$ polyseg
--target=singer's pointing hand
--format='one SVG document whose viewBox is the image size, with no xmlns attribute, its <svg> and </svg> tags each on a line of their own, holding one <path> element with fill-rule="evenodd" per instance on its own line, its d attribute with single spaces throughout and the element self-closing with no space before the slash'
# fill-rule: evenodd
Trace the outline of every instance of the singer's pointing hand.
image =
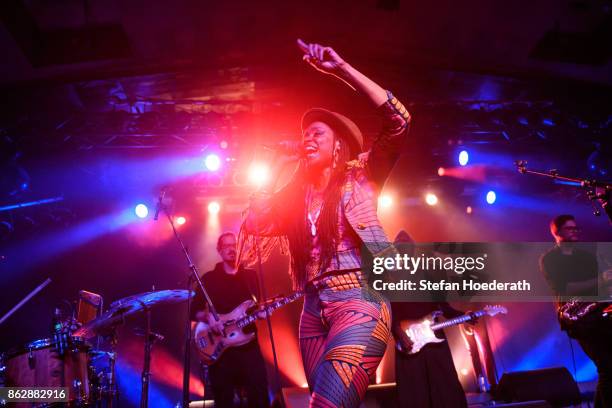
<svg viewBox="0 0 612 408">
<path fill-rule="evenodd" d="M 330 47 L 324 46 L 314 43 L 306 43 L 300 39 L 297 39 L 297 45 L 304 54 L 302 59 L 307 62 L 316 69 L 327 74 L 338 75 L 340 74 L 346 63 L 339 55 L 339 54 Z"/>
</svg>

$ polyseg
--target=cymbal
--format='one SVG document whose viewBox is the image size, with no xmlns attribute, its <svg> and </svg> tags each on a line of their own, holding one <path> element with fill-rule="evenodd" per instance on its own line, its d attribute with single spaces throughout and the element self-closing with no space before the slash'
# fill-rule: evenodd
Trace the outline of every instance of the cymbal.
<svg viewBox="0 0 612 408">
<path fill-rule="evenodd" d="M 92 337 L 99 334 L 105 334 L 119 324 L 123 323 L 125 317 L 137 313 L 148 310 L 157 305 L 180 303 L 195 295 L 195 292 L 184 290 L 164 290 L 160 291 L 148 292 L 127 297 L 116 301 L 111 304 L 109 310 L 97 318 L 89 322 L 73 332 L 73 336 L 88 337 Z"/>
</svg>

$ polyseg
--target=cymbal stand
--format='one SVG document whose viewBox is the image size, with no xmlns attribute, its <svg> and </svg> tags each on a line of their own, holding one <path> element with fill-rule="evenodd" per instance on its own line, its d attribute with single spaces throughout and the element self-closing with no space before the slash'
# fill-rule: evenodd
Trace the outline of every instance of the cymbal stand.
<svg viewBox="0 0 612 408">
<path fill-rule="evenodd" d="M 144 302 L 140 303 L 144 306 L 146 322 L 144 350 L 144 358 L 143 369 L 141 377 L 142 386 L 141 393 L 140 408 L 148 408 L 148 393 L 150 381 L 150 367 L 152 347 L 156 340 L 163 340 L 163 336 L 159 334 L 152 332 L 151 327 L 151 310 Z"/>
<path fill-rule="evenodd" d="M 148 408 L 148 390 L 150 379 L 150 357 L 151 352 L 152 344 L 150 336 L 151 328 L 151 313 L 149 308 L 145 306 L 146 323 L 145 338 L 144 359 L 143 370 L 141 378 L 142 387 L 141 391 L 141 395 L 140 408 Z"/>
<path fill-rule="evenodd" d="M 109 363 L 108 384 L 109 392 L 108 403 L 107 408 L 113 408 L 113 400 L 119 407 L 118 397 L 119 399 L 118 386 L 116 376 L 116 363 L 117 355 L 116 351 L 117 339 L 117 331 L 114 327 L 111 339 L 111 350 L 108 354 L 109 359 Z"/>
</svg>

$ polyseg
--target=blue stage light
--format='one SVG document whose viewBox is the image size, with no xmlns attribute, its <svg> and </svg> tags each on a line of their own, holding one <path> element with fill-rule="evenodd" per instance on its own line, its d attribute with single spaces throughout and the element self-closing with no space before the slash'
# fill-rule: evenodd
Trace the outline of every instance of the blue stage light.
<svg viewBox="0 0 612 408">
<path fill-rule="evenodd" d="M 459 154 L 458 159 L 460 165 L 463 166 L 467 165 L 467 164 L 469 160 L 469 155 L 467 151 L 466 150 L 462 150 Z"/>
<path fill-rule="evenodd" d="M 549 118 L 546 118 L 542 119 L 542 124 L 546 126 L 554 126 L 555 124 L 554 120 Z"/>
<path fill-rule="evenodd" d="M 137 217 L 142 218 L 146 218 L 149 212 L 147 206 L 143 204 L 137 204 L 134 211 Z"/>
<path fill-rule="evenodd" d="M 496 199 L 496 194 L 495 192 L 491 190 L 492 191 L 488 191 L 486 195 L 486 199 L 487 203 L 491 205 L 495 203 Z"/>
<path fill-rule="evenodd" d="M 206 168 L 210 171 L 215 171 L 219 169 L 221 165 L 221 160 L 219 156 L 213 153 L 206 155 L 206 157 L 204 163 Z"/>
</svg>

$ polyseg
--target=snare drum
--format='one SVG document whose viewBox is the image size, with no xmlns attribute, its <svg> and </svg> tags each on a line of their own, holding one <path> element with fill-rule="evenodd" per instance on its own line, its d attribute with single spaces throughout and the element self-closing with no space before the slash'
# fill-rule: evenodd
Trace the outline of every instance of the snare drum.
<svg viewBox="0 0 612 408">
<path fill-rule="evenodd" d="M 4 361 L 5 386 L 12 387 L 68 387 L 68 398 L 72 406 L 88 403 L 89 397 L 88 362 L 88 354 L 90 347 L 81 338 L 65 336 L 61 339 L 43 339 L 34 341 L 22 347 L 11 351 L 5 354 Z M 32 407 L 45 406 L 41 401 L 37 403 L 17 404 L 16 407 Z"/>
</svg>

